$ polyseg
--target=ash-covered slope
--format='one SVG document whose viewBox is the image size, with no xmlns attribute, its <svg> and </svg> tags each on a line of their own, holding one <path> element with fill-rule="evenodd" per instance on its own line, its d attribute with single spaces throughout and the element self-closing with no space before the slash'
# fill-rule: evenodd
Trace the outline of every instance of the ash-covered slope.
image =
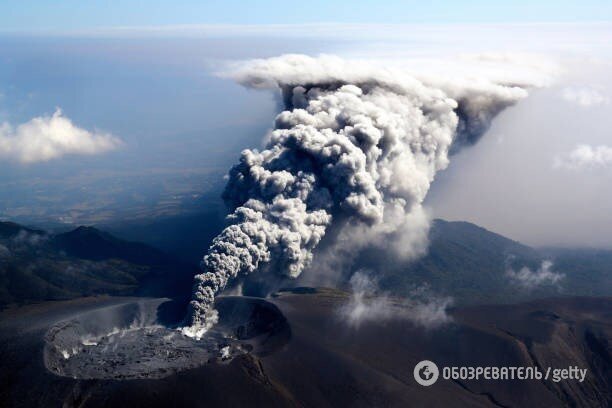
<svg viewBox="0 0 612 408">
<path fill-rule="evenodd" d="M 518 407 L 529 406 L 563 407 L 568 406 L 607 407 L 612 401 L 612 362 L 610 344 L 612 337 L 612 298 L 580 298 L 550 299 L 508 306 L 480 306 L 451 310 L 452 321 L 438 328 L 426 330 L 403 319 L 368 320 L 357 328 L 346 325 L 338 311 L 350 298 L 346 293 L 324 289 L 282 292 L 270 300 L 285 317 L 291 332 L 288 342 L 281 347 L 262 354 L 246 353 L 228 362 L 216 361 L 160 378 L 123 381 L 114 379 L 80 380 L 56 375 L 46 369 L 43 362 L 44 336 L 50 326 L 99 309 L 119 304 L 126 299 L 84 299 L 35 305 L 0 312 L 0 399 L 10 406 L 34 407 L 38 406 L 95 407 L 110 406 L 185 407 L 208 406 L 352 406 L 357 407 L 390 406 Z M 577 366 L 588 371 L 585 381 L 568 380 L 557 383 L 543 380 L 507 381 L 438 380 L 433 386 L 425 387 L 418 385 L 412 376 L 415 364 L 424 359 L 432 360 L 439 366 L 537 366 L 543 369 Z"/>
<path fill-rule="evenodd" d="M 612 366 L 610 342 L 612 338 L 612 298 L 585 298 L 549 299 L 509 306 L 479 306 L 451 311 L 453 321 L 435 329 L 425 330 L 400 319 L 391 318 L 364 322 L 358 329 L 347 330 L 334 312 L 345 300 L 340 293 L 321 291 L 310 295 L 285 294 L 276 300 L 291 324 L 294 339 L 284 351 L 275 355 L 263 364 L 271 378 L 292 378 L 291 372 L 304 373 L 299 381 L 288 380 L 295 399 L 309 401 L 316 406 L 519 406 L 608 406 L 612 401 Z M 415 365 L 423 359 L 433 360 L 438 366 L 531 366 L 561 368 L 571 365 L 589 369 L 585 382 L 569 381 L 557 383 L 550 381 L 440 381 L 428 388 L 415 384 L 412 371 Z"/>
<path fill-rule="evenodd" d="M 135 294 L 172 295 L 189 291 L 191 278 L 196 271 L 194 266 L 184 264 L 156 249 L 143 244 L 124 241 L 91 227 L 81 227 L 66 233 L 54 235 L 12 223 L 0 223 L 0 305 L 11 303 L 25 303 L 33 301 L 65 299 L 98 294 L 125 295 Z"/>
</svg>

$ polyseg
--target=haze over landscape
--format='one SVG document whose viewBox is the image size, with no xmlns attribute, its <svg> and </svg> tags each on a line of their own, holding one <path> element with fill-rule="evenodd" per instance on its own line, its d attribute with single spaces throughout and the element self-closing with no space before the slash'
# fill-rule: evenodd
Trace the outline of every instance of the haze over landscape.
<svg viewBox="0 0 612 408">
<path fill-rule="evenodd" d="M 152 30 L 121 30 L 83 35 L 77 33 L 52 36 L 13 34 L 3 36 L 3 53 L 0 119 L 13 129 L 36 118 L 51 118 L 58 107 L 76 128 L 111 135 L 121 142 L 98 147 L 99 154 L 65 151 L 53 158 L 24 158 L 3 147 L 1 214 L 2 218 L 49 225 L 106 223 L 130 218 L 179 213 L 204 207 L 200 196 L 210 191 L 214 200 L 223 184 L 222 177 L 242 148 L 258 146 L 278 108 L 271 93 L 247 91 L 218 73 L 226 71 L 227 62 L 289 53 L 334 54 L 351 58 L 373 59 L 382 64 L 407 65 L 416 71 L 453 71 L 474 76 L 475 60 L 489 58 L 477 68 L 500 73 L 500 56 L 486 56 L 494 42 L 509 63 L 522 61 L 522 71 L 537 71 L 539 81 L 550 85 L 530 92 L 532 96 L 496 119 L 488 137 L 474 149 L 458 156 L 447 170 L 440 174 L 426 203 L 440 217 L 471 221 L 534 245 L 569 245 L 609 247 L 610 217 L 607 209 L 611 199 L 603 187 L 610 180 L 609 160 L 601 159 L 594 166 L 586 162 L 579 166 L 554 166 L 579 146 L 606 146 L 610 83 L 607 73 L 609 26 L 600 24 L 477 26 L 370 26 L 373 39 L 363 38 L 359 26 L 344 25 L 340 36 L 332 35 L 327 24 L 318 28 L 305 26 L 291 32 L 291 42 L 277 39 L 288 29 L 272 26 L 259 34 L 227 28 L 208 34 L 207 28 Z M 580 212 L 583 198 L 597 203 L 588 219 L 566 216 Z M 455 48 L 455 29 L 466 38 Z M 521 41 L 537 33 L 538 41 Z M 14 136 L 14 131 L 3 131 L 3 138 Z M 494 165 L 499 176 L 493 177 L 490 167 Z M 503 75 L 514 75 L 513 69 L 506 69 Z M 470 197 L 481 196 L 475 204 Z"/>
</svg>

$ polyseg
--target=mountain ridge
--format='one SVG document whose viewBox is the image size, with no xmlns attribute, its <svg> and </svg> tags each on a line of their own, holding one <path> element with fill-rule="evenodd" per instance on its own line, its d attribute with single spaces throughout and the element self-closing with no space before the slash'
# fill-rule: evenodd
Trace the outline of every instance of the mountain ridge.
<svg viewBox="0 0 612 408">
<path fill-rule="evenodd" d="M 429 238 L 430 242 L 427 254 L 415 260 L 407 260 L 376 248 L 366 249 L 355 255 L 354 264 L 372 272 L 382 292 L 395 296 L 410 297 L 414 290 L 424 286 L 437 296 L 452 297 L 456 305 L 503 303 L 555 296 L 581 295 L 586 296 L 612 296 L 612 251 L 576 249 L 536 249 L 471 223 L 463 221 L 448 221 L 437 219 L 432 222 Z M 188 297 L 191 291 L 192 278 L 198 271 L 198 263 L 209 242 L 202 241 L 200 250 L 193 249 L 186 262 L 184 253 L 171 253 L 180 243 L 172 243 L 170 248 L 157 248 L 148 244 L 125 239 L 119 234 L 112 234 L 92 226 L 80 226 L 66 232 L 54 234 L 8 222 L 0 222 L 0 304 L 55 299 L 66 299 L 95 294 L 128 295 L 152 293 L 156 295 Z M 513 271 L 518 278 L 525 267 L 527 275 L 540 273 L 544 261 L 551 262 L 549 273 L 560 275 L 558 282 L 543 282 L 530 288 L 522 287 L 507 271 Z M 193 242 L 198 231 L 186 222 L 185 231 L 175 230 L 176 239 L 186 242 Z M 163 230 L 148 229 L 147 233 L 151 240 L 157 239 L 150 233 L 163 234 Z M 345 287 L 349 277 L 339 287 Z"/>
<path fill-rule="evenodd" d="M 190 291 L 192 277 L 198 271 L 195 266 L 182 262 L 158 249 L 141 243 L 126 241 L 93 227 L 82 226 L 62 234 L 53 234 L 7 222 L 0 222 L 0 305 L 47 300 L 57 300 L 101 294 L 118 295 L 175 295 Z"/>
</svg>

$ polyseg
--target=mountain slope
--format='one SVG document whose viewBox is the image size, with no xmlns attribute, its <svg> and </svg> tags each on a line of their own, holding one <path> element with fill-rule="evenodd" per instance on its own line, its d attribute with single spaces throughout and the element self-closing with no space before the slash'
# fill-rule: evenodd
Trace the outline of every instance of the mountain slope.
<svg viewBox="0 0 612 408">
<path fill-rule="evenodd" d="M 436 293 L 453 297 L 456 304 L 504 303 L 560 295 L 612 296 L 612 251 L 600 251 L 532 248 L 470 223 L 435 220 L 430 231 L 430 242 L 428 253 L 418 260 L 403 260 L 398 256 L 373 249 L 363 251 L 354 262 L 379 277 L 379 287 L 396 295 L 404 296 L 425 283 Z M 543 270 L 543 261 L 552 262 L 548 270 Z"/>
<path fill-rule="evenodd" d="M 299 293 L 285 291 L 268 300 L 279 310 L 286 322 L 282 346 L 269 348 L 265 353 L 251 352 L 227 361 L 211 359 L 208 363 L 159 378 L 133 380 L 109 379 L 84 380 L 68 376 L 60 377 L 45 369 L 47 333 L 85 316 L 107 316 L 110 322 L 121 312 L 124 327 L 129 327 L 128 310 L 141 310 L 121 307 L 128 302 L 123 298 L 83 299 L 26 306 L 0 312 L 0 398 L 7 406 L 50 407 L 60 406 L 99 407 L 119 406 L 152 407 L 184 406 L 347 407 L 609 407 L 612 402 L 612 363 L 610 343 L 612 336 L 612 298 L 579 298 L 549 299 L 519 304 L 468 307 L 451 310 L 452 320 L 441 327 L 426 329 L 401 317 L 402 313 L 363 321 L 359 327 L 348 325 L 338 315 L 351 296 L 338 290 L 312 289 Z M 543 371 L 576 366 L 589 371 L 583 381 L 545 379 L 515 380 L 471 379 L 444 379 L 442 367 L 535 367 Z M 414 366 L 423 359 L 432 360 L 441 370 L 436 383 L 428 387 L 418 386 L 413 375 Z M 168 342 L 166 351 L 180 353 L 177 343 Z M 100 346 L 81 344 L 76 351 Z M 131 305 L 140 304 L 136 298 Z"/>
<path fill-rule="evenodd" d="M 42 231 L 26 228 L 13 223 L 0 223 L 0 305 L 14 302 L 21 303 L 33 301 L 66 299 L 83 296 L 99 294 L 126 295 L 138 294 L 159 295 L 171 295 L 189 293 L 192 277 L 198 268 L 182 263 L 156 249 L 143 244 L 124 241 L 91 227 L 80 227 L 64 234 L 50 235 Z"/>
<path fill-rule="evenodd" d="M 150 246 L 140 243 L 126 241 L 116 238 L 110 234 L 91 227 L 82 226 L 73 230 L 53 237 L 53 243 L 55 247 L 66 252 L 68 255 L 84 259 L 95 260 L 102 260 L 111 258 L 120 259 L 137 264 L 146 265 L 162 264 L 170 262 L 169 257 L 160 251 Z"/>
<path fill-rule="evenodd" d="M 375 277 L 381 290 L 397 296 L 410 296 L 414 290 L 425 285 L 436 295 L 453 297 L 455 305 L 491 303 L 505 303 L 551 296 L 612 296 L 612 251 L 596 250 L 534 249 L 470 223 L 435 220 L 430 231 L 430 243 L 428 253 L 418 260 L 407 260 L 377 247 L 366 249 L 354 255 L 352 271 L 367 270 Z M 183 263 L 148 245 L 124 240 L 92 227 L 80 227 L 66 233 L 54 235 L 12 223 L 0 223 L 0 304 L 49 299 L 64 299 L 93 294 L 145 294 L 190 296 L 193 275 L 197 270 L 196 263 L 204 249 L 185 258 L 194 259 L 192 264 Z M 203 248 L 207 247 L 195 222 L 172 231 L 174 247 L 195 242 Z M 542 270 L 544 260 L 552 263 L 548 270 Z M 546 272 L 549 278 L 559 275 L 558 281 L 547 280 Z M 155 232 L 161 236 L 165 235 L 163 229 Z M 514 277 L 509 275 L 508 270 L 514 271 Z M 341 288 L 347 284 L 339 281 Z"/>
<path fill-rule="evenodd" d="M 31 229 L 12 222 L 0 222 L 0 237 L 5 239 L 12 238 L 16 236 L 20 233 L 29 233 L 33 234 L 44 235 L 44 232 L 40 230 Z"/>
<path fill-rule="evenodd" d="M 395 295 L 406 296 L 425 283 L 436 294 L 453 297 L 456 305 L 469 304 L 511 302 L 560 295 L 612 295 L 612 251 L 598 251 L 555 249 L 535 249 L 467 222 L 450 222 L 438 219 L 433 222 L 429 237 L 430 243 L 427 254 L 417 261 L 404 259 L 391 251 L 381 250 L 380 243 L 353 254 L 345 273 L 349 275 L 359 270 L 368 271 L 376 278 L 381 289 Z M 118 236 L 149 243 L 190 262 L 199 261 L 215 235 L 223 226 L 220 209 L 211 209 L 209 213 L 152 222 L 146 226 L 129 225 L 113 229 Z M 542 268 L 542 261 L 551 261 L 550 273 L 562 275 L 558 282 L 538 281 L 538 270 Z M 261 275 L 253 274 L 248 278 L 254 282 L 246 282 L 244 288 L 258 294 L 266 291 L 258 280 Z M 511 269 L 519 274 L 525 266 L 530 272 L 525 283 L 539 283 L 526 286 L 516 279 L 512 279 L 507 272 Z M 321 285 L 319 281 L 309 279 L 313 274 L 306 272 L 302 275 L 307 285 Z M 343 276 L 336 285 L 346 287 L 349 276 Z M 282 285 L 291 286 L 297 282 L 283 282 Z"/>
</svg>

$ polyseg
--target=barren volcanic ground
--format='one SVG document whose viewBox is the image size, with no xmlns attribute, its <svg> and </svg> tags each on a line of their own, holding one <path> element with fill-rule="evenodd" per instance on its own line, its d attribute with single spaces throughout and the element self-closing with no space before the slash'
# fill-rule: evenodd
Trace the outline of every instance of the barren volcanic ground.
<svg viewBox="0 0 612 408">
<path fill-rule="evenodd" d="M 321 289 L 279 292 L 268 299 L 221 297 L 217 304 L 221 322 L 200 342 L 184 337 L 169 326 L 170 316 L 179 316 L 183 312 L 166 299 L 100 297 L 39 304 L 7 309 L 0 313 L 0 401 L 7 406 L 87 406 L 317 406 L 609 406 L 612 401 L 612 298 L 573 298 L 551 299 L 515 305 L 481 306 L 451 310 L 452 322 L 435 329 L 425 329 L 400 318 L 366 322 L 356 328 L 346 325 L 338 311 L 348 298 L 343 292 Z M 429 359 L 441 366 L 532 366 L 562 368 L 575 365 L 589 370 L 585 381 L 496 381 L 440 380 L 430 388 L 416 384 L 412 372 L 417 361 Z"/>
</svg>

